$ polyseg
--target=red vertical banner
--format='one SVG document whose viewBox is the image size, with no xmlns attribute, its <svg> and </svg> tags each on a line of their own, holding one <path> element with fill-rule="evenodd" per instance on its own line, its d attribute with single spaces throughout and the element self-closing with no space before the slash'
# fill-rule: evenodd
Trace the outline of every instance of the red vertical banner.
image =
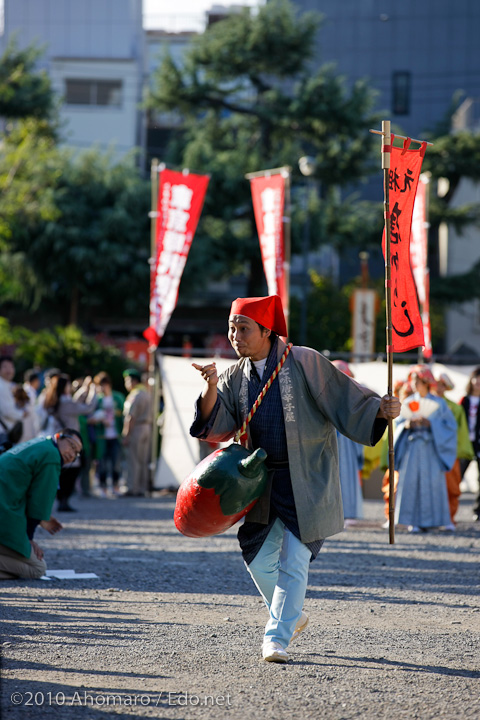
<svg viewBox="0 0 480 720">
<path fill-rule="evenodd" d="M 423 326 L 418 304 L 415 282 L 412 272 L 410 254 L 410 240 L 413 210 L 418 182 L 426 146 L 426 142 L 418 149 L 409 149 L 410 139 L 405 140 L 403 148 L 393 147 L 394 135 L 392 134 L 391 162 L 389 173 L 389 189 L 390 211 L 387 220 L 390 224 L 392 313 L 392 351 L 397 352 L 404 352 L 424 345 Z M 385 256 L 385 232 L 384 230 L 382 244 Z"/>
<path fill-rule="evenodd" d="M 160 172 L 156 229 L 156 253 L 151 272 L 150 307 L 150 326 L 143 334 L 152 346 L 157 346 L 161 340 L 177 302 L 180 281 L 201 213 L 209 180 L 208 176 L 177 172 L 165 169 Z"/>
<path fill-rule="evenodd" d="M 413 211 L 410 247 L 410 260 L 420 305 L 425 341 L 423 355 L 425 359 L 429 359 L 432 354 L 429 309 L 429 285 L 428 252 L 427 196 L 429 179 L 423 174 L 419 178 Z"/>
<path fill-rule="evenodd" d="M 281 173 L 250 178 L 253 205 L 263 264 L 269 295 L 279 295 L 287 317 L 289 304 L 287 281 L 285 270 L 285 254 L 283 220 L 284 216 L 285 192 L 285 178 Z"/>
</svg>

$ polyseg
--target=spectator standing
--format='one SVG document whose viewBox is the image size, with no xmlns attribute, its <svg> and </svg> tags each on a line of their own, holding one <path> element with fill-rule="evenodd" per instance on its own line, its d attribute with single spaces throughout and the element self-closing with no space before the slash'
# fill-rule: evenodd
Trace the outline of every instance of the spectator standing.
<svg viewBox="0 0 480 720">
<path fill-rule="evenodd" d="M 23 388 L 27 393 L 29 397 L 32 407 L 36 405 L 41 384 L 40 372 L 33 368 L 28 370 L 24 374 L 24 379 Z"/>
<path fill-rule="evenodd" d="M 461 402 L 466 414 L 469 428 L 469 436 L 472 443 L 479 474 L 478 480 L 479 484 L 479 488 L 473 511 L 474 520 L 480 521 L 480 365 L 472 371 L 466 390 L 466 395 Z M 461 466 L 462 478 L 465 473 L 471 461 L 467 459 L 461 460 Z"/>
<path fill-rule="evenodd" d="M 57 368 L 50 368 L 44 372 L 44 387 L 38 395 L 36 403 L 36 410 L 38 419 L 39 433 L 44 435 L 48 421 L 48 415 L 44 407 L 44 403 L 47 391 L 52 380 L 61 374 L 61 370 Z"/>
<path fill-rule="evenodd" d="M 125 396 L 121 393 L 113 389 L 111 380 L 107 372 L 101 372 L 94 379 L 97 390 L 97 403 L 95 412 L 89 421 L 94 424 L 96 436 L 96 450 L 98 462 L 97 469 L 101 495 L 107 497 L 107 480 L 109 473 L 112 480 L 112 490 L 114 494 L 119 494 L 119 486 L 120 474 L 118 466 L 119 462 L 119 452 L 121 448 L 119 441 L 123 428 L 123 411 Z"/>
<path fill-rule="evenodd" d="M 28 394 L 24 389 L 22 385 L 18 385 L 13 390 L 13 394 L 17 407 L 24 411 L 24 417 L 22 421 L 22 432 L 19 443 L 25 442 L 32 439 L 37 436 L 38 431 L 37 422 L 37 416 L 33 405 Z"/>
<path fill-rule="evenodd" d="M 13 380 L 15 376 L 15 365 L 11 356 L 0 356 L 0 419 L 5 431 L 11 430 L 16 423 L 23 420 L 26 417 L 27 411 L 17 406 L 13 393 L 14 387 Z"/>
<path fill-rule="evenodd" d="M 443 398 L 454 416 L 457 426 L 457 457 L 451 470 L 446 473 L 447 490 L 449 502 L 451 521 L 451 530 L 455 530 L 455 518 L 459 503 L 459 499 L 461 494 L 460 486 L 462 478 L 461 467 L 461 461 L 466 459 L 469 463 L 475 457 L 472 444 L 470 440 L 467 420 L 464 408 L 449 399 L 445 395 L 445 391 L 450 391 L 454 389 L 454 384 L 446 373 L 441 373 L 437 379 L 436 386 L 434 391 L 437 396 Z"/>
<path fill-rule="evenodd" d="M 96 396 L 95 386 L 91 377 L 86 377 L 82 385 L 72 397 L 71 392 L 71 384 L 70 377 L 65 374 L 60 374 L 52 379 L 49 385 L 45 396 L 44 407 L 50 419 L 57 423 L 59 427 L 72 427 L 80 436 L 80 429 L 79 416 L 91 414 L 95 408 Z M 58 492 L 58 510 L 70 512 L 75 511 L 68 502 L 74 490 L 76 481 L 81 469 L 81 458 L 79 457 L 68 467 L 63 469 L 60 476 L 60 484 Z"/>
<path fill-rule="evenodd" d="M 144 496 L 148 490 L 152 415 L 152 407 L 150 395 L 141 381 L 141 374 L 135 369 L 129 369 L 124 372 L 124 379 L 125 387 L 128 393 L 123 409 L 124 421 L 122 436 L 122 443 L 125 450 L 127 470 L 127 491 L 124 496 Z"/>
</svg>

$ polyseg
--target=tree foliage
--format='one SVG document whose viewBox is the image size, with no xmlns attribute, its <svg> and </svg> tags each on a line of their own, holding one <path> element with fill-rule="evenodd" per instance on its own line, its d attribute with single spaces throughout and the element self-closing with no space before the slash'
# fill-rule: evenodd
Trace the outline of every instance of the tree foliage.
<svg viewBox="0 0 480 720">
<path fill-rule="evenodd" d="M 432 178 L 429 209 L 430 237 L 436 244 L 440 224 L 445 223 L 461 236 L 465 234 L 466 229 L 474 227 L 480 229 L 480 203 L 469 203 L 458 206 L 454 204 L 461 182 L 470 181 L 475 184 L 480 182 L 480 132 L 462 130 L 433 138 L 434 145 L 428 148 L 423 165 L 425 171 L 429 171 Z M 480 266 L 478 262 L 464 274 L 445 277 L 433 277 L 431 285 L 431 296 L 434 301 L 440 303 L 462 303 L 480 297 L 480 285 L 478 281 Z M 439 179 L 446 181 L 446 192 L 439 196 L 436 190 Z M 435 244 L 430 250 L 434 260 L 438 250 Z"/>
<path fill-rule="evenodd" d="M 84 321 L 94 313 L 124 315 L 146 314 L 148 306 L 149 271 L 148 262 L 150 247 L 148 214 L 150 198 L 149 183 L 140 179 L 132 158 L 115 163 L 113 157 L 93 149 L 76 156 L 64 149 L 59 149 L 42 124 L 32 118 L 21 122 L 4 139 L 4 150 L 0 157 L 0 246 L 2 250 L 0 257 L 0 302 L 17 302 L 33 309 L 55 307 L 63 309 L 63 321 L 77 322 L 81 310 Z"/>
<path fill-rule="evenodd" d="M 0 345 L 12 347 L 18 375 L 20 377 L 26 369 L 34 367 L 45 369 L 56 367 L 69 374 L 72 379 L 105 371 L 110 375 L 115 386 L 119 389 L 123 389 L 122 372 L 130 365 L 119 349 L 110 345 L 103 345 L 83 333 L 77 326 L 57 326 L 52 330 L 46 329 L 35 332 L 22 326 L 11 327 L 6 318 L 0 318 Z"/>
<path fill-rule="evenodd" d="M 297 17 L 293 5 L 285 0 L 273 0 L 260 8 L 258 14 L 252 15 L 247 8 L 215 24 L 197 38 L 180 67 L 168 56 L 159 67 L 149 99 L 150 107 L 163 111 L 181 110 L 185 124 L 172 145 L 167 161 L 212 174 L 202 219 L 186 270 L 186 279 L 182 287 L 198 287 L 199 270 L 204 280 L 236 273 L 249 263 L 252 270 L 250 292 L 258 291 L 263 276 L 253 217 L 249 184 L 244 178 L 245 173 L 287 165 L 292 167 L 294 185 L 304 181 L 297 168 L 298 159 L 305 154 L 313 155 L 317 161 L 316 181 L 321 184 L 322 201 L 334 207 L 337 197 L 334 189 L 362 178 L 369 169 L 371 143 L 368 128 L 372 122 L 373 95 L 364 82 L 357 82 L 351 88 L 328 66 L 314 72 L 311 62 L 319 16 L 310 12 Z M 312 223 L 311 247 L 328 240 L 319 227 Z M 293 247 L 299 240 L 296 203 L 297 195 L 293 192 Z M 352 218 L 356 209 L 349 206 L 348 213 Z"/>
<path fill-rule="evenodd" d="M 0 117 L 14 119 L 32 117 L 38 119 L 50 118 L 54 109 L 54 98 L 49 77 L 46 71 L 37 69 L 37 62 L 42 54 L 42 50 L 33 46 L 21 50 L 17 48 L 15 40 L 11 40 L 0 58 Z"/>
<path fill-rule="evenodd" d="M 149 218 L 150 188 L 140 177 L 132 157 L 117 161 L 112 153 L 102 154 L 95 148 L 78 155 L 58 145 L 58 119 L 55 113 L 55 100 L 47 74 L 35 68 L 42 51 L 33 47 L 20 51 L 11 42 L 0 61 L 0 112 L 8 121 L 1 141 L 0 164 L 0 303 L 20 304 L 33 310 L 61 310 L 63 322 L 89 321 L 94 314 L 131 316 L 148 313 L 150 234 Z"/>
<path fill-rule="evenodd" d="M 52 220 L 40 221 L 28 239 L 28 244 L 19 246 L 29 266 L 35 269 L 43 288 L 45 299 L 53 291 L 56 303 L 64 303 L 70 310 L 70 321 L 77 321 L 80 304 L 85 318 L 99 312 L 103 315 L 123 313 L 130 316 L 142 311 L 146 315 L 148 306 L 150 241 L 148 212 L 150 196 L 148 184 L 140 180 L 133 163 L 125 161 L 114 163 L 109 155 L 102 155 L 93 149 L 75 158 L 63 155 L 62 174 L 54 190 L 54 201 L 58 216 Z"/>
</svg>

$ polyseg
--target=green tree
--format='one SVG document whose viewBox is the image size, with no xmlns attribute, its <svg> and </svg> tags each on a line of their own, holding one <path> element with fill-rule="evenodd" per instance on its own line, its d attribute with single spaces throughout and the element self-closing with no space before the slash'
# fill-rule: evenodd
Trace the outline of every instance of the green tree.
<svg viewBox="0 0 480 720">
<path fill-rule="evenodd" d="M 102 155 L 93 149 L 75 157 L 67 151 L 37 146 L 32 156 L 22 155 L 16 177 L 7 196 L 10 200 L 3 229 L 6 251 L 0 259 L 0 271 L 5 277 L 10 272 L 12 279 L 6 299 L 14 299 L 32 307 L 63 308 L 63 322 L 88 321 L 94 313 L 124 315 L 148 314 L 150 241 L 148 216 L 150 196 L 148 183 L 140 179 L 132 159 L 115 163 L 109 154 Z M 21 209 L 29 196 L 34 207 L 26 216 Z M 38 159 L 44 150 L 46 164 L 39 165 Z M 12 153 L 21 153 L 21 148 L 13 142 Z M 38 192 L 34 192 L 32 185 L 35 179 L 39 182 Z M 41 198 L 41 207 L 35 207 L 37 197 Z M 0 183 L 4 176 L 0 171 Z"/>
<path fill-rule="evenodd" d="M 159 67 L 148 103 L 155 110 L 182 112 L 184 124 L 171 146 L 167 161 L 212 175 L 197 239 L 193 244 L 182 289 L 198 287 L 199 281 L 236 273 L 250 266 L 250 293 L 257 293 L 263 280 L 258 243 L 254 228 L 249 185 L 244 178 L 244 173 L 286 165 L 292 165 L 295 181 L 300 177 L 297 167 L 298 158 L 306 153 L 314 156 L 317 162 L 316 181 L 321 184 L 321 204 L 338 205 L 336 189 L 364 177 L 369 168 L 371 141 L 368 131 L 372 118 L 373 95 L 364 82 L 358 82 L 349 90 L 330 66 L 313 72 L 311 65 L 319 16 L 311 13 L 296 15 L 292 4 L 284 0 L 274 0 L 263 6 L 255 16 L 247 9 L 215 24 L 195 40 L 182 66 L 177 66 L 168 55 Z M 327 240 L 323 225 L 312 223 L 311 247 Z M 297 221 L 299 216 L 294 209 L 292 233 L 294 244 L 298 243 Z M 350 206 L 348 210 L 351 217 L 355 210 Z"/>
<path fill-rule="evenodd" d="M 54 110 L 54 96 L 51 86 L 50 79 L 46 71 L 37 69 L 37 62 L 42 54 L 42 50 L 32 45 L 22 50 L 18 49 L 15 40 L 10 40 L 4 53 L 0 58 L 0 117 L 11 119 L 33 117 L 39 119 L 51 118 Z"/>
<path fill-rule="evenodd" d="M 429 213 L 432 262 L 436 261 L 438 249 L 437 239 L 439 225 L 443 222 L 450 226 L 461 236 L 469 228 L 476 227 L 480 229 L 480 203 L 471 203 L 455 207 L 453 203 L 461 181 L 480 182 L 480 132 L 460 131 L 432 138 L 434 143 L 433 147 L 429 147 L 424 160 L 424 169 L 431 172 L 432 180 L 432 190 L 430 194 L 430 206 Z M 432 300 L 442 303 L 462 303 L 480 297 L 480 284 L 478 280 L 480 273 L 480 262 L 477 262 L 467 273 L 440 278 L 435 272 L 431 285 Z M 440 197 L 436 191 L 439 178 L 446 180 L 446 191 Z"/>
<path fill-rule="evenodd" d="M 46 121 L 30 118 L 16 122 L 9 133 L 3 136 L 0 157 L 0 304 L 10 302 L 36 306 L 46 291 L 42 283 L 23 250 L 29 247 L 31 234 L 39 224 L 54 221 L 60 216 L 55 202 L 54 191 L 62 172 L 61 156 Z"/>
<path fill-rule="evenodd" d="M 0 345 L 12 347 L 19 379 L 26 369 L 34 367 L 45 369 L 52 367 L 59 367 L 73 379 L 87 374 L 94 375 L 102 370 L 108 372 L 116 388 L 123 391 L 123 372 L 130 364 L 118 348 L 110 345 L 103 345 L 85 334 L 79 328 L 72 326 L 57 326 L 52 330 L 46 329 L 35 332 L 27 328 L 19 326 L 12 327 L 5 318 L 0 317 Z"/>
<path fill-rule="evenodd" d="M 58 146 L 58 121 L 53 94 L 47 74 L 35 68 L 42 51 L 33 47 L 20 51 L 11 42 L 0 61 L 0 112 L 8 121 L 1 141 L 0 162 L 0 304 L 14 306 L 19 304 L 37 311 L 61 310 L 63 322 L 87 321 L 96 313 L 120 316 L 148 315 L 149 275 L 149 212 L 150 192 L 148 184 L 140 178 L 132 157 L 115 163 L 111 153 L 102 155 L 95 149 L 78 155 Z"/>
</svg>

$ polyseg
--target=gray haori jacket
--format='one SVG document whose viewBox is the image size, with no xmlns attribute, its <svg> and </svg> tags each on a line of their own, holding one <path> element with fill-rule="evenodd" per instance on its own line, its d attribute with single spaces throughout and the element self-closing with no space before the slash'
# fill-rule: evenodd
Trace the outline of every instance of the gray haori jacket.
<svg viewBox="0 0 480 720">
<path fill-rule="evenodd" d="M 344 522 L 339 475 L 338 449 L 335 429 L 356 442 L 366 445 L 373 445 L 380 440 L 387 424 L 385 420 L 375 419 L 380 405 L 380 398 L 376 393 L 361 386 L 340 371 L 321 354 L 311 348 L 294 346 L 277 378 L 280 387 L 287 442 L 290 472 L 301 539 L 306 544 L 330 536 L 343 530 Z M 212 423 L 202 427 L 195 421 L 191 430 L 192 435 L 214 442 L 223 442 L 232 438 L 248 414 L 248 384 L 252 367 L 248 358 L 242 358 L 219 377 L 218 388 L 219 408 Z M 247 521 L 269 524 L 270 486 L 246 517 Z M 285 344 L 278 339 L 278 361 L 284 352 Z M 251 438 L 249 433 L 247 447 L 253 450 Z"/>
</svg>

